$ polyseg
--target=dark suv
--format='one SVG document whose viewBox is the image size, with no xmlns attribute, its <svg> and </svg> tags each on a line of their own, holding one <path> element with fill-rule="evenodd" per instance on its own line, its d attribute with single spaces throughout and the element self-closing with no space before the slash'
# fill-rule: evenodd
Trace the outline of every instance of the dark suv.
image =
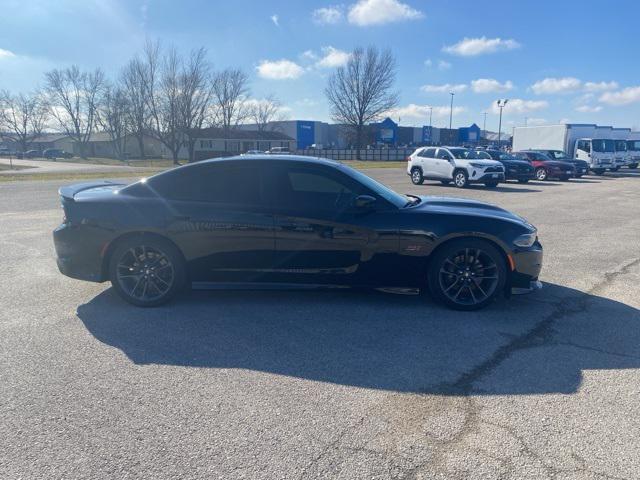
<svg viewBox="0 0 640 480">
<path fill-rule="evenodd" d="M 516 180 L 520 183 L 526 183 L 530 180 L 535 179 L 535 173 L 533 165 L 528 161 L 524 160 L 513 155 L 499 150 L 488 149 L 484 150 L 479 150 L 478 153 L 486 154 L 490 158 L 499 161 L 504 165 L 505 171 L 505 180 Z"/>
<path fill-rule="evenodd" d="M 569 157 L 564 151 L 560 150 L 546 150 L 542 149 L 538 150 L 535 150 L 548 156 L 553 160 L 568 162 L 572 163 L 575 167 L 576 171 L 574 177 L 579 178 L 587 174 L 589 169 L 589 165 L 586 161 L 573 158 Z"/>
<path fill-rule="evenodd" d="M 538 151 L 530 150 L 522 150 L 524 151 L 514 152 L 514 155 L 519 158 L 530 161 L 535 170 L 535 176 L 537 180 L 543 181 L 549 178 L 557 178 L 562 181 L 566 181 L 575 175 L 575 167 L 573 163 L 569 162 L 553 160 L 547 155 Z"/>
<path fill-rule="evenodd" d="M 70 153 L 60 149 L 46 149 L 45 151 L 44 149 L 42 156 L 45 158 L 49 159 L 53 159 L 60 158 L 69 159 L 73 157 L 73 154 Z"/>
</svg>

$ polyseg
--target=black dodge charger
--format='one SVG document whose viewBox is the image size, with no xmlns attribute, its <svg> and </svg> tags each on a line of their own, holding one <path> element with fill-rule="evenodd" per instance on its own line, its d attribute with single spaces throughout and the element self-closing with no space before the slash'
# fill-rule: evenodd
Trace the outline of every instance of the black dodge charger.
<svg viewBox="0 0 640 480">
<path fill-rule="evenodd" d="M 127 301 L 138 306 L 156 306 L 169 300 L 187 284 L 203 288 L 214 285 L 265 282 L 283 285 L 294 285 L 419 288 L 450 307 L 469 311 L 484 307 L 500 294 L 509 295 L 513 289 L 537 289 L 543 254 L 535 228 L 524 219 L 498 207 L 473 200 L 398 194 L 362 173 L 337 162 L 307 157 L 270 155 L 237 157 L 199 162 L 170 170 L 129 185 L 104 182 L 83 183 L 59 189 L 64 213 L 63 223 L 53 232 L 59 270 L 69 277 L 98 282 L 110 280 L 115 290 Z"/>
</svg>

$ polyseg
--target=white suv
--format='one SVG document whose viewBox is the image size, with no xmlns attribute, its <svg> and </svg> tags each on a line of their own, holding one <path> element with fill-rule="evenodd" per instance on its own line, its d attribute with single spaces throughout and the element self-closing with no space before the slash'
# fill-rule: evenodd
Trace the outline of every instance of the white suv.
<svg viewBox="0 0 640 480">
<path fill-rule="evenodd" d="M 459 147 L 420 147 L 408 158 L 407 173 L 415 185 L 422 184 L 425 179 L 441 181 L 445 185 L 453 181 L 456 187 L 463 188 L 472 183 L 483 183 L 488 187 L 495 187 L 501 182 L 505 182 L 505 173 L 503 164 L 498 161 L 486 159 L 486 155 L 482 155 L 474 151 Z"/>
</svg>

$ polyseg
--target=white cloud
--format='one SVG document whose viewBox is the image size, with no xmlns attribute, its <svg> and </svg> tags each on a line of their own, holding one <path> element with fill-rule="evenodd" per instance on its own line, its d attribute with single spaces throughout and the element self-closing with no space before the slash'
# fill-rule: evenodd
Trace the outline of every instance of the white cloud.
<svg viewBox="0 0 640 480">
<path fill-rule="evenodd" d="M 437 69 L 442 71 L 450 69 L 452 66 L 452 64 L 443 60 L 438 60 L 437 65 Z M 434 67 L 434 63 L 432 59 L 428 59 L 424 61 L 424 63 L 425 67 L 430 68 Z"/>
<path fill-rule="evenodd" d="M 270 18 L 272 22 L 273 22 L 275 26 L 279 26 L 279 16 L 277 14 L 273 14 Z"/>
<path fill-rule="evenodd" d="M 602 106 L 596 106 L 583 105 L 576 107 L 576 111 L 584 113 L 593 113 L 598 112 L 602 110 Z"/>
<path fill-rule="evenodd" d="M 640 102 L 640 86 L 634 87 L 628 87 L 622 90 L 615 92 L 606 92 L 601 95 L 599 99 L 601 103 L 602 102 L 610 105 L 617 106 L 625 105 L 633 103 Z"/>
<path fill-rule="evenodd" d="M 548 121 L 544 118 L 538 118 L 534 117 L 532 118 L 527 118 L 527 124 L 528 126 L 541 125 L 548 123 Z"/>
<path fill-rule="evenodd" d="M 451 92 L 458 93 L 463 91 L 467 89 L 467 85 L 463 84 L 452 84 L 446 83 L 448 84 L 437 85 L 433 85 L 429 84 L 421 86 L 420 90 L 426 93 L 447 93 Z"/>
<path fill-rule="evenodd" d="M 312 50 L 306 50 L 300 55 L 304 58 L 310 60 L 317 60 L 318 57 L 317 56 Z"/>
<path fill-rule="evenodd" d="M 541 100 L 536 101 L 532 100 L 526 100 L 515 98 L 517 99 L 509 99 L 506 106 L 504 108 L 504 113 L 507 114 L 514 113 L 519 114 L 523 114 L 547 108 L 549 105 L 547 101 Z M 493 102 L 490 108 L 493 113 L 497 114 L 500 110 L 498 107 L 496 102 Z"/>
<path fill-rule="evenodd" d="M 394 109 L 388 113 L 392 118 L 396 118 L 400 117 L 404 122 L 421 122 L 424 124 L 428 123 L 430 114 L 430 109 L 433 108 L 433 118 L 448 118 L 450 114 L 450 106 L 435 106 L 414 104 L 412 103 L 408 105 Z M 460 106 L 454 106 L 453 111 L 454 116 L 463 113 L 467 111 L 466 107 Z"/>
<path fill-rule="evenodd" d="M 569 93 L 577 91 L 581 89 L 582 83 L 579 79 L 572 77 L 565 77 L 561 78 L 546 78 L 534 83 L 531 88 L 535 94 L 550 94 Z"/>
<path fill-rule="evenodd" d="M 479 38 L 466 38 L 453 45 L 443 47 L 443 52 L 461 56 L 473 56 L 492 53 L 500 51 L 517 49 L 521 46 L 518 42 L 512 39 L 505 39 L 497 38 L 489 39 L 484 36 Z"/>
<path fill-rule="evenodd" d="M 608 82 L 602 81 L 600 82 L 585 82 L 584 87 L 585 91 L 594 92 L 613 90 L 617 89 L 619 86 L 617 82 L 613 81 Z"/>
<path fill-rule="evenodd" d="M 330 6 L 328 7 L 318 8 L 312 12 L 312 20 L 316 23 L 322 25 L 336 24 L 341 21 L 343 16 L 341 7 L 337 6 Z"/>
<path fill-rule="evenodd" d="M 317 67 L 322 68 L 334 68 L 346 64 L 351 56 L 349 52 L 342 51 L 331 46 L 323 47 L 321 48 L 323 56 L 316 64 Z"/>
<path fill-rule="evenodd" d="M 295 79 L 299 77 L 304 73 L 304 69 L 296 63 L 286 59 L 282 59 L 274 61 L 262 60 L 256 68 L 259 76 L 266 79 L 278 80 L 287 79 Z"/>
<path fill-rule="evenodd" d="M 8 50 L 0 48 L 0 59 L 7 58 L 15 57 L 15 54 L 12 52 Z"/>
<path fill-rule="evenodd" d="M 416 20 L 424 17 L 424 13 L 396 0 L 360 0 L 349 8 L 348 17 L 349 23 L 361 26 L 380 25 L 388 23 L 410 20 Z"/>
<path fill-rule="evenodd" d="M 503 92 L 511 91 L 514 87 L 513 83 L 509 81 L 502 83 L 494 79 L 481 78 L 476 80 L 471 81 L 471 86 L 472 90 L 476 93 L 484 93 Z"/>
</svg>

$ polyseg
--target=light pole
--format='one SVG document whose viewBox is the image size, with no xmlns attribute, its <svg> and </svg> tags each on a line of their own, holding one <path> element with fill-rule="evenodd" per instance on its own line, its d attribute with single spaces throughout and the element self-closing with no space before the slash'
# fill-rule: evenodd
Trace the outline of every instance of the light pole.
<svg viewBox="0 0 640 480">
<path fill-rule="evenodd" d="M 502 100 L 498 99 L 500 100 L 497 100 L 497 105 L 500 110 L 499 122 L 498 143 L 498 148 L 500 148 L 501 138 L 501 125 L 503 108 L 505 107 L 508 101 L 508 99 Z"/>
<path fill-rule="evenodd" d="M 453 99 L 455 94 L 454 92 L 450 92 L 451 97 L 450 114 L 450 119 L 449 130 L 453 129 L 452 128 L 452 122 L 453 104 Z"/>
<path fill-rule="evenodd" d="M 484 117 L 483 124 L 483 131 L 482 133 L 486 141 L 486 124 L 487 112 L 484 112 L 482 113 Z"/>
</svg>

